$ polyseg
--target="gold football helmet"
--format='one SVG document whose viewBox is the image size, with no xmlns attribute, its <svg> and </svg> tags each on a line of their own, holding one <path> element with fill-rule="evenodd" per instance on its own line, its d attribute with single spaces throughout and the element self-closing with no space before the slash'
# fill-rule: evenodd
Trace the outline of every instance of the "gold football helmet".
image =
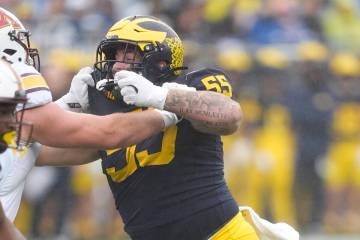
<svg viewBox="0 0 360 240">
<path fill-rule="evenodd" d="M 182 43 L 176 32 L 170 27 L 159 19 L 148 16 L 132 16 L 123 19 L 115 23 L 108 31 L 104 40 L 99 43 L 97 50 L 95 68 L 101 72 L 101 78 L 111 79 L 113 76 L 113 67 L 116 62 L 122 62 L 130 65 L 130 70 L 140 74 L 157 84 L 167 81 L 171 81 L 171 79 L 180 74 L 182 70 L 187 68 L 183 66 L 184 51 Z M 125 52 L 123 60 L 115 59 L 115 55 L 118 48 Z M 129 52 L 133 53 L 131 59 L 125 55 Z"/>
</svg>

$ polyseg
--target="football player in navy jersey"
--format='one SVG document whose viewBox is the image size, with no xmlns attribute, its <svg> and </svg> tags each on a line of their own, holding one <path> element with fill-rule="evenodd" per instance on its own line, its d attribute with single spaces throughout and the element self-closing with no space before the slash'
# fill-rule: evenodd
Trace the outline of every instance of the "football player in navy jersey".
<svg viewBox="0 0 360 240">
<path fill-rule="evenodd" d="M 103 115 L 118 112 L 143 111 L 149 107 L 168 110 L 182 117 L 182 121 L 160 133 L 151 137 L 140 143 L 129 147 L 104 150 L 99 151 L 102 161 L 103 171 L 107 178 L 115 200 L 116 206 L 125 224 L 125 231 L 135 240 L 170 239 L 174 240 L 181 239 L 191 240 L 208 239 L 233 239 L 254 240 L 258 239 L 254 229 L 243 217 L 224 180 L 224 171 L 223 150 L 220 136 L 234 133 L 238 129 L 242 114 L 239 104 L 231 99 L 232 89 L 225 74 L 221 70 L 207 68 L 188 73 L 184 73 L 182 42 L 173 29 L 159 19 L 147 16 L 134 16 L 120 20 L 111 27 L 105 38 L 98 46 L 96 63 L 92 74 L 96 87 L 88 86 L 88 94 L 62 99 L 65 103 L 70 103 L 72 99 L 84 98 L 79 103 L 86 108 L 88 103 L 91 114 Z"/>
<path fill-rule="evenodd" d="M 15 218 L 19 208 L 26 178 L 34 165 L 67 165 L 67 162 L 52 162 L 56 157 L 46 151 L 47 147 L 40 151 L 41 145 L 32 141 L 37 141 L 41 143 L 59 147 L 110 148 L 121 145 L 126 146 L 139 142 L 153 134 L 161 132 L 169 124 L 177 124 L 177 117 L 172 113 L 157 111 L 146 111 L 139 113 L 117 113 L 106 116 L 99 116 L 65 111 L 57 105 L 67 108 L 66 104 L 52 102 L 51 92 L 44 78 L 34 67 L 38 66 L 37 50 L 30 48 L 29 32 L 15 15 L 0 7 L 0 121 L 0 239 L 11 239 L 14 234 L 20 235 L 12 223 Z M 92 78 L 90 74 L 86 74 L 84 69 L 74 79 Z M 96 148 L 93 152 L 87 151 L 89 157 L 97 154 Z M 74 155 L 80 150 L 69 151 Z M 153 124 L 153 128 L 148 128 L 148 124 Z M 63 150 L 67 156 L 69 150 Z M 75 164 L 73 161 L 68 164 Z"/>
</svg>

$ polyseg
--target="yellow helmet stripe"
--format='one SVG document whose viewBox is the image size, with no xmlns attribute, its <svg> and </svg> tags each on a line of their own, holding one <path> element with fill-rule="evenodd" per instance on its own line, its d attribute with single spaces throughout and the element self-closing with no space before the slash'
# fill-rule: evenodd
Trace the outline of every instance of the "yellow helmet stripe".
<svg viewBox="0 0 360 240">
<path fill-rule="evenodd" d="M 167 36 L 167 32 L 159 31 L 152 30 L 144 28 L 138 25 L 138 23 L 146 22 L 150 21 L 159 23 L 164 24 L 159 21 L 149 18 L 140 18 L 133 21 L 126 20 L 122 21 L 115 24 L 109 31 L 106 36 L 108 38 L 115 36 L 121 39 L 131 39 L 132 41 L 145 42 L 150 42 L 155 43 L 155 41 L 163 42 Z M 138 43 L 142 51 L 145 44 Z"/>
</svg>

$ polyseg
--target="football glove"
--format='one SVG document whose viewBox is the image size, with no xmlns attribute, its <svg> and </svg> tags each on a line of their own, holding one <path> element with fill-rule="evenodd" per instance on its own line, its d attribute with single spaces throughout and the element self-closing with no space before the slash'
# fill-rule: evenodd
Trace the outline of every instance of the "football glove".
<svg viewBox="0 0 360 240">
<path fill-rule="evenodd" d="M 188 90 L 195 91 L 195 88 L 191 88 L 184 85 L 174 83 L 168 84 L 163 87 L 157 86 L 150 81 L 144 77 L 134 72 L 123 70 L 115 74 L 114 82 L 118 85 L 121 90 L 120 91 L 124 101 L 128 104 L 133 104 L 140 107 L 153 107 L 159 109 L 163 109 L 165 104 L 166 99 L 169 89 L 175 89 Z"/>
<path fill-rule="evenodd" d="M 77 112 L 88 112 L 89 107 L 88 94 L 88 86 L 94 87 L 95 84 L 91 75 L 93 69 L 89 67 L 85 67 L 80 70 L 73 78 L 71 84 L 69 92 L 62 97 L 58 100 L 56 102 L 59 106 L 66 110 Z"/>
<path fill-rule="evenodd" d="M 173 125 L 177 124 L 180 120 L 178 118 L 176 114 L 163 110 L 153 109 L 158 112 L 162 115 L 165 124 L 165 128 L 166 128 Z"/>
</svg>

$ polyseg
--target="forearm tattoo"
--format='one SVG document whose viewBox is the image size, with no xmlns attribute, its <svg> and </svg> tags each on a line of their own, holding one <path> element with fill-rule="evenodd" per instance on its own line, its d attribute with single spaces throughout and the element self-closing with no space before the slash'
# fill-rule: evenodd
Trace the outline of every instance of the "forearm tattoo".
<svg viewBox="0 0 360 240">
<path fill-rule="evenodd" d="M 195 92 L 178 90 L 170 90 L 166 100 L 164 109 L 175 113 L 182 116 L 190 121 L 197 130 L 208 133 L 219 134 L 221 135 L 230 133 L 237 129 L 239 122 L 240 107 L 237 103 L 228 97 L 218 93 L 207 91 L 199 91 Z"/>
</svg>

